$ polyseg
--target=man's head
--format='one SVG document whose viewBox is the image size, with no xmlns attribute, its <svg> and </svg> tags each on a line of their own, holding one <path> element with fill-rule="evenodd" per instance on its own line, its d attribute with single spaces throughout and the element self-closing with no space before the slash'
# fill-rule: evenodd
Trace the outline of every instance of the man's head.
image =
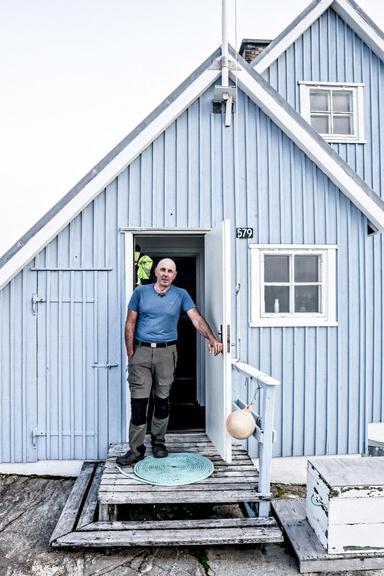
<svg viewBox="0 0 384 576">
<path fill-rule="evenodd" d="M 175 262 L 172 259 L 167 258 L 160 260 L 155 269 L 155 274 L 157 281 L 157 285 L 163 290 L 169 288 L 176 277 L 177 274 Z"/>
</svg>

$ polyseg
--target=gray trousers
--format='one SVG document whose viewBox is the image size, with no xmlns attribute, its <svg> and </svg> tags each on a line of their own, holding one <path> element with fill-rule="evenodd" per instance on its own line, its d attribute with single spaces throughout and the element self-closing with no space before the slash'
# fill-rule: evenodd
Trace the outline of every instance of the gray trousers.
<svg viewBox="0 0 384 576">
<path fill-rule="evenodd" d="M 143 445 L 147 426 L 147 418 L 148 400 L 153 389 L 155 400 L 155 407 L 151 423 L 151 435 L 154 443 L 164 443 L 169 420 L 168 409 L 168 400 L 175 373 L 177 361 L 177 353 L 176 345 L 161 348 L 156 348 L 137 346 L 135 353 L 128 361 L 128 381 L 130 389 L 132 412 L 129 430 L 129 437 L 130 449 L 138 454 L 138 448 Z"/>
</svg>

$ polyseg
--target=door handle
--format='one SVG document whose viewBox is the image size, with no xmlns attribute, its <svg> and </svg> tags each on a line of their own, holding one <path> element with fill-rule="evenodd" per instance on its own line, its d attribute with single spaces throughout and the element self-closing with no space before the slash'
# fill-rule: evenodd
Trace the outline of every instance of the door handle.
<svg viewBox="0 0 384 576">
<path fill-rule="evenodd" d="M 218 332 L 219 341 L 222 343 L 223 341 L 223 326 L 221 323 L 220 328 Z"/>
<path fill-rule="evenodd" d="M 231 351 L 231 345 L 230 330 L 230 326 L 228 323 L 227 328 L 227 353 L 230 353 Z"/>
</svg>

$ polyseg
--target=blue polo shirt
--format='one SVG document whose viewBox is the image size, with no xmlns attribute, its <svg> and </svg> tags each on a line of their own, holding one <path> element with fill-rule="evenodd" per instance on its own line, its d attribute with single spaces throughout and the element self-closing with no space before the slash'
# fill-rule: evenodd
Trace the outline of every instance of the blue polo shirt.
<svg viewBox="0 0 384 576">
<path fill-rule="evenodd" d="M 137 287 L 134 291 L 128 305 L 128 309 L 138 312 L 138 317 L 136 325 L 135 338 L 140 341 L 145 342 L 165 342 L 177 340 L 177 326 L 180 315 L 182 311 L 186 312 L 196 306 L 192 299 L 186 290 L 176 287 L 172 285 L 165 293 L 164 296 L 160 296 L 154 289 L 154 284 L 148 284 Z"/>
</svg>

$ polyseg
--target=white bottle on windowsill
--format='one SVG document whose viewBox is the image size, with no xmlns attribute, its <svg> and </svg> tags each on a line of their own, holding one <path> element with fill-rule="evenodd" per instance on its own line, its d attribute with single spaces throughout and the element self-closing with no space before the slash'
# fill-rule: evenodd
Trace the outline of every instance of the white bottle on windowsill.
<svg viewBox="0 0 384 576">
<path fill-rule="evenodd" d="M 274 313 L 279 313 L 279 300 L 276 298 L 274 301 Z"/>
</svg>

